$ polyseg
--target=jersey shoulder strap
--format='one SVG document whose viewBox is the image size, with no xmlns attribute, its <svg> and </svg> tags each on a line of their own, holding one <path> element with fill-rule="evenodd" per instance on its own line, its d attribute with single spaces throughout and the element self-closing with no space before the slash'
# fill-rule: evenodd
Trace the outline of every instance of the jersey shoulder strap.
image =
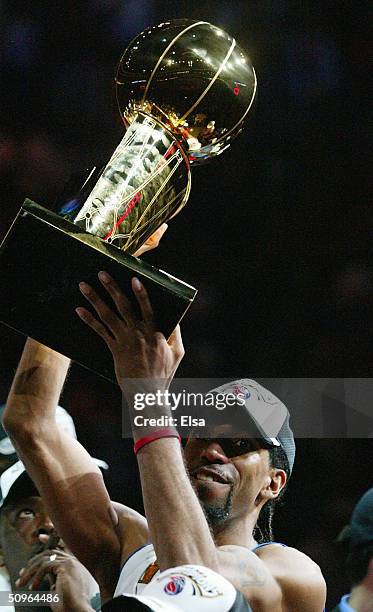
<svg viewBox="0 0 373 612">
<path fill-rule="evenodd" d="M 262 548 L 266 546 L 275 544 L 283 547 L 287 547 L 287 545 L 282 543 L 273 541 L 268 541 L 270 542 L 266 542 L 259 544 L 257 544 L 252 550 L 252 552 L 255 552 L 257 549 Z"/>
</svg>

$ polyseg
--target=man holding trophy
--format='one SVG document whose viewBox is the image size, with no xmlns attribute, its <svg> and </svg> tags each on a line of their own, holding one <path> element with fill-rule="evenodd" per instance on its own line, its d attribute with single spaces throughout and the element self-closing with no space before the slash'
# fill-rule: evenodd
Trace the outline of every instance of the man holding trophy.
<svg viewBox="0 0 373 612">
<path fill-rule="evenodd" d="M 69 359 L 53 349 L 65 352 L 61 337 L 44 336 L 45 319 L 40 315 L 34 329 L 19 329 L 54 348 L 50 349 L 34 340 L 28 339 L 7 402 L 4 424 L 65 542 L 99 583 L 105 610 L 184 610 L 234 612 L 249 610 L 322 612 L 325 600 L 325 584 L 318 567 L 300 552 L 270 540 L 259 546 L 253 535 L 259 516 L 267 503 L 274 503 L 284 490 L 294 462 L 295 446 L 285 407 L 276 397 L 280 414 L 286 414 L 276 437 L 262 431 L 253 437 L 252 402 L 244 403 L 244 422 L 250 424 L 240 437 L 222 438 L 218 431 L 203 439 L 190 438 L 183 453 L 176 427 L 140 429 L 132 426 L 141 479 L 146 518 L 126 506 L 110 501 L 100 472 L 80 444 L 55 427 L 55 410 L 69 366 Z M 114 360 L 115 375 L 132 419 L 134 394 L 167 392 L 184 352 L 179 327 L 175 326 L 196 294 L 181 283 L 149 268 L 131 256 L 167 220 L 183 207 L 190 191 L 190 166 L 221 154 L 239 132 L 256 95 L 256 77 L 253 67 L 229 35 L 208 23 L 180 20 L 149 28 L 132 42 L 123 56 L 116 76 L 118 100 L 124 122 L 129 128 L 88 198 L 83 202 L 69 203 L 60 211 L 66 219 L 55 224 L 81 256 L 66 283 L 70 292 L 64 304 L 77 304 L 74 322 L 66 324 L 66 355 L 107 376 L 97 365 L 104 341 Z M 51 227 L 54 216 L 31 205 L 25 208 L 26 215 Z M 160 401 L 145 412 L 148 419 L 169 415 L 169 407 Z M 118 268 L 109 267 L 115 259 L 126 271 L 130 284 L 123 290 Z M 71 291 L 72 281 L 78 281 L 81 293 L 93 310 L 78 305 L 76 287 Z M 263 390 L 251 380 L 257 398 L 256 407 L 262 407 Z M 33 586 L 33 575 L 25 571 L 19 584 Z M 10 308 L 2 317 L 11 326 L 18 326 Z M 94 262 L 88 274 L 81 265 L 92 255 Z M 94 357 L 78 355 L 85 342 Z M 12 273 L 11 257 L 5 260 L 10 280 Z M 38 288 L 39 303 L 48 301 L 45 294 Z M 171 306 L 184 298 L 184 305 L 172 311 Z M 161 302 L 166 291 L 177 298 Z M 86 257 L 81 249 L 91 249 Z"/>
<path fill-rule="evenodd" d="M 69 366 L 69 359 L 28 339 L 8 400 L 4 423 L 65 541 L 99 583 L 102 597 L 107 609 L 132 610 L 203 610 L 297 610 L 322 612 L 325 599 L 325 584 L 319 569 L 308 557 L 296 550 L 271 541 L 258 546 L 253 531 L 263 507 L 281 494 L 291 470 L 295 448 L 287 419 L 276 442 L 267 438 L 241 438 L 238 442 L 220 438 L 217 432 L 208 439 L 189 439 L 184 452 L 189 475 L 186 470 L 177 430 L 173 428 L 133 428 L 147 520 L 129 508 L 110 501 L 99 471 L 84 449 L 57 429 L 54 422 L 55 407 Z M 103 271 L 99 277 L 116 306 L 110 309 L 91 287 L 82 282 L 81 291 L 95 309 L 96 317 L 83 307 L 77 309 L 80 318 L 105 340 L 113 355 L 116 375 L 130 409 L 136 392 L 155 393 L 169 386 L 183 355 L 183 348 L 179 329 L 167 340 L 156 328 L 150 302 L 145 289 L 137 279 L 133 279 L 133 288 L 142 313 L 141 321 L 134 316 L 127 299 L 112 279 Z M 158 405 L 147 410 L 147 417 L 168 413 L 168 406 Z M 282 463 L 272 459 L 272 444 L 282 449 Z M 244 405 L 248 422 L 253 420 L 250 400 Z M 21 580 L 32 580 L 32 576 L 26 573 Z M 251 381 L 251 385 L 259 391 L 259 386 Z"/>
</svg>

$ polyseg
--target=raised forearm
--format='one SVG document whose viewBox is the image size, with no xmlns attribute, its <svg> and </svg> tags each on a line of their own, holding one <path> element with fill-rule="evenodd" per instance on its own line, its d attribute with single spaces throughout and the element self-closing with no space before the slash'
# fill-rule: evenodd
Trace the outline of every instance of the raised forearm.
<svg viewBox="0 0 373 612">
<path fill-rule="evenodd" d="M 137 454 L 142 487 L 145 511 L 157 557 L 161 569 L 184 564 L 193 563 L 207 566 L 214 570 L 218 570 L 217 552 L 205 516 L 190 482 L 184 466 L 182 454 L 179 442 L 176 438 L 164 438 L 155 441 L 143 447 Z"/>
<path fill-rule="evenodd" d="M 96 578 L 105 596 L 111 596 L 116 583 L 116 573 L 120 557 L 119 541 L 114 529 L 111 503 L 100 472 L 90 456 L 78 442 L 56 425 L 55 412 L 70 363 L 69 359 L 28 338 L 9 395 L 3 419 L 4 426 L 8 432 L 18 453 L 41 495 L 58 532 L 71 550 Z"/>
<path fill-rule="evenodd" d="M 54 419 L 55 411 L 68 371 L 70 360 L 64 356 L 28 338 L 12 384 L 3 418 L 4 425 L 7 431 L 15 438 L 23 433 L 25 429 L 33 427 L 48 419 Z"/>
</svg>

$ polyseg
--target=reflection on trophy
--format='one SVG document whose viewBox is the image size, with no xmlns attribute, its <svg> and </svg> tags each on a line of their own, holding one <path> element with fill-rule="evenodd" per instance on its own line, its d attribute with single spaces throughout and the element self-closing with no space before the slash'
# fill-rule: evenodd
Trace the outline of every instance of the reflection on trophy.
<svg viewBox="0 0 373 612">
<path fill-rule="evenodd" d="M 190 167 L 220 155 L 239 132 L 255 98 L 257 84 L 254 69 L 233 38 L 217 27 L 202 21 L 179 20 L 163 23 L 145 30 L 132 41 L 121 58 L 115 79 L 118 104 L 127 131 L 90 193 L 64 202 L 58 215 L 29 200 L 25 201 L 1 247 L 0 281 L 8 292 L 0 307 L 0 320 L 11 327 L 51 347 L 101 375 L 114 379 L 111 356 L 76 317 L 74 307 L 79 304 L 78 281 L 85 280 L 101 291 L 96 275 L 99 270 L 107 270 L 118 282 L 127 295 L 131 295 L 130 280 L 135 274 L 141 279 L 149 291 L 160 329 L 167 337 L 184 315 L 198 292 L 191 286 L 133 256 L 162 223 L 176 215 L 187 202 L 191 185 Z"/>
<path fill-rule="evenodd" d="M 79 226 L 130 253 L 134 253 L 161 224 L 175 215 L 186 203 L 191 187 L 190 165 L 201 163 L 222 153 L 241 130 L 243 122 L 252 105 L 256 91 L 256 77 L 253 67 L 233 39 L 219 28 L 203 21 L 177 20 L 155 26 L 138 35 L 130 44 L 121 59 L 116 76 L 117 99 L 122 118 L 128 129 L 93 190 L 74 219 Z"/>
</svg>

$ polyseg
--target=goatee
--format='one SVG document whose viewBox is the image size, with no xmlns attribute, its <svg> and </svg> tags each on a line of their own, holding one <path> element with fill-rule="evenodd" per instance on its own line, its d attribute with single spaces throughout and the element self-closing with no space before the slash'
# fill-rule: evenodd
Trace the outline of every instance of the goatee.
<svg viewBox="0 0 373 612">
<path fill-rule="evenodd" d="M 232 487 L 229 492 L 225 501 L 221 502 L 214 502 L 209 503 L 199 500 L 203 508 L 208 522 L 211 528 L 215 528 L 220 527 L 225 523 L 230 516 L 232 507 L 233 487 Z"/>
</svg>

